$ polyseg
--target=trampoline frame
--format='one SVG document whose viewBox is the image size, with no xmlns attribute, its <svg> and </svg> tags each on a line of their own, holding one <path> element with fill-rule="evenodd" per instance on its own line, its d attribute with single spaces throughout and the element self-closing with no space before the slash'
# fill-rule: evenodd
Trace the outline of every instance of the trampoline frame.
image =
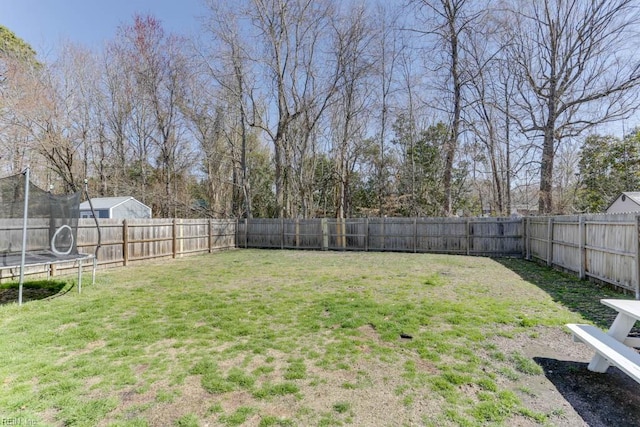
<svg viewBox="0 0 640 427">
<path fill-rule="evenodd" d="M 20 268 L 19 283 L 18 304 L 22 306 L 23 300 L 24 270 L 31 267 L 44 266 L 47 271 L 47 280 L 50 276 L 51 266 L 59 264 L 71 263 L 72 262 L 78 266 L 78 291 L 80 294 L 82 287 L 82 274 L 85 261 L 92 260 L 92 284 L 95 284 L 95 280 L 97 264 L 97 257 L 100 246 L 100 229 L 98 221 L 94 214 L 96 225 L 98 232 L 98 242 L 94 254 L 76 253 L 70 254 L 71 249 L 66 253 L 53 248 L 51 250 L 27 251 L 28 212 L 29 200 L 30 169 L 28 166 L 23 173 L 25 176 L 25 187 L 24 208 L 22 232 L 22 246 L 20 254 L 9 254 L 7 262 L 7 254 L 4 255 L 4 262 L 1 254 L 0 257 L 0 270 Z M 86 178 L 85 180 L 85 190 L 92 212 L 93 208 L 91 201 L 88 195 L 88 186 Z M 65 227 L 69 228 L 69 225 L 63 225 L 54 234 L 54 239 L 60 229 Z M 28 262 L 30 256 L 32 262 Z"/>
</svg>

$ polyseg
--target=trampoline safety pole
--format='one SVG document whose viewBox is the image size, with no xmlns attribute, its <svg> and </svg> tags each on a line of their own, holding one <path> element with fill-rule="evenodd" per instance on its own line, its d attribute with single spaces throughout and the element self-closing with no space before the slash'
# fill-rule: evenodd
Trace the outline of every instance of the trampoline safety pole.
<svg viewBox="0 0 640 427">
<path fill-rule="evenodd" d="M 19 294 L 18 299 L 19 305 L 22 305 L 23 295 L 24 272 L 25 260 L 26 256 L 27 236 L 28 210 L 29 189 L 30 171 L 29 165 L 27 166 L 24 173 L 25 175 L 24 209 L 23 212 L 23 231 L 22 238 L 21 261 L 20 267 L 19 286 Z"/>
</svg>

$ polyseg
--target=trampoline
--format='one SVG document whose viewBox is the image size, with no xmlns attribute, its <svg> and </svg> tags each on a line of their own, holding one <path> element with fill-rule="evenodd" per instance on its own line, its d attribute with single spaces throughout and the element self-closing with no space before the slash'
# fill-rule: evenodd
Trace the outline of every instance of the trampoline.
<svg viewBox="0 0 640 427">
<path fill-rule="evenodd" d="M 30 182 L 28 167 L 23 173 L 0 179 L 0 245 L 0 270 L 9 269 L 20 269 L 18 303 L 22 305 L 22 295 L 25 269 L 37 266 L 45 266 L 48 274 L 52 264 L 73 263 L 78 269 L 78 291 L 81 292 L 82 282 L 82 271 L 87 261 L 92 261 L 92 280 L 94 284 L 98 252 L 100 245 L 100 231 L 99 224 L 94 214 L 98 236 L 98 242 L 93 254 L 79 252 L 77 245 L 77 233 L 79 214 L 80 192 L 64 195 L 55 195 L 38 187 Z M 87 195 L 92 211 L 91 200 Z M 85 180 L 85 192 L 87 192 L 87 185 Z"/>
</svg>

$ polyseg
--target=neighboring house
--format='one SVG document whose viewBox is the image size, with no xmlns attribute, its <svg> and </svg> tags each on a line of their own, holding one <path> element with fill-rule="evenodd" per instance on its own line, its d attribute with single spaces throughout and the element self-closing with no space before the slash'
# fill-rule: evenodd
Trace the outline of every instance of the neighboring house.
<svg viewBox="0 0 640 427">
<path fill-rule="evenodd" d="M 619 213 L 636 212 L 640 212 L 640 192 L 624 192 L 613 201 L 606 210 L 606 213 Z"/>
<path fill-rule="evenodd" d="M 115 218 L 119 219 L 134 218 L 151 218 L 151 208 L 132 197 L 116 197 L 94 198 L 91 199 L 95 213 L 98 218 Z M 80 218 L 92 218 L 93 216 L 89 202 L 86 201 L 80 204 Z"/>
</svg>

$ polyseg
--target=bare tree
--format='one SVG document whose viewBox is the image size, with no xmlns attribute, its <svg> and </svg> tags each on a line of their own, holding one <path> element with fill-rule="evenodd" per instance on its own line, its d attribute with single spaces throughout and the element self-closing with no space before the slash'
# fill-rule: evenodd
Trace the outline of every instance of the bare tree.
<svg viewBox="0 0 640 427">
<path fill-rule="evenodd" d="M 0 80 L 0 160 L 1 170 L 6 174 L 16 174 L 20 172 L 30 163 L 31 155 L 35 153 L 35 137 L 29 124 L 41 104 L 41 99 L 43 95 L 41 74 L 43 67 L 35 66 L 31 62 L 0 52 L 0 66 L 2 70 Z"/>
<path fill-rule="evenodd" d="M 203 179 L 203 195 L 208 205 L 202 207 L 207 216 L 214 217 L 225 217 L 236 213 L 232 208 L 233 190 L 232 175 L 235 144 L 235 139 L 227 137 L 231 131 L 225 130 L 230 117 L 234 117 L 234 107 L 232 102 L 216 102 L 216 89 L 208 78 L 208 73 L 203 72 L 189 79 L 188 86 L 188 101 L 183 103 L 182 108 L 192 135 L 197 144 L 200 153 L 198 166 L 204 174 Z"/>
<path fill-rule="evenodd" d="M 519 112 L 514 117 L 523 131 L 541 140 L 539 212 L 550 213 L 555 209 L 552 202 L 554 165 L 556 152 L 565 139 L 575 136 L 594 125 L 627 117 L 635 106 L 636 88 L 640 82 L 640 63 L 633 48 L 638 42 L 637 27 L 640 23 L 637 3 L 633 0 L 543 0 L 534 2 L 522 1 L 512 7 L 504 25 L 512 29 L 509 35 L 508 56 L 518 79 L 518 93 L 513 106 Z"/>
<path fill-rule="evenodd" d="M 147 137 L 156 150 L 156 161 L 162 189 L 159 194 L 156 207 L 162 217 L 176 216 L 178 207 L 176 196 L 184 192 L 179 190 L 179 186 L 184 184 L 184 174 L 189 168 L 191 161 L 189 148 L 184 137 L 184 125 L 179 108 L 180 100 L 184 97 L 187 63 L 182 53 L 184 45 L 180 38 L 165 34 L 160 22 L 152 16 L 134 16 L 134 24 L 122 28 L 119 36 L 128 58 L 129 71 L 135 77 L 135 92 L 138 97 L 134 105 L 134 116 L 133 125 L 139 129 L 138 133 L 146 147 Z M 141 158 L 142 167 L 150 160 Z"/>
<path fill-rule="evenodd" d="M 252 50 L 240 29 L 242 16 L 238 11 L 236 5 L 232 6 L 219 1 L 208 1 L 210 15 L 205 25 L 215 47 L 207 54 L 206 49 L 201 49 L 207 73 L 219 89 L 220 102 L 228 105 L 232 110 L 227 109 L 233 118 L 226 128 L 225 132 L 234 163 L 233 174 L 232 210 L 236 216 L 252 217 L 251 198 L 251 190 L 247 157 L 249 149 L 250 127 L 254 116 L 252 99 L 255 78 L 250 65 Z"/>
<path fill-rule="evenodd" d="M 443 108 L 449 116 L 449 130 L 450 134 L 445 147 L 445 162 L 443 176 L 443 182 L 445 194 L 445 205 L 443 209 L 445 215 L 452 215 L 453 178 L 454 162 L 458 148 L 461 131 L 463 106 L 463 90 L 468 78 L 468 70 L 466 70 L 462 61 L 462 41 L 465 32 L 473 32 L 472 28 L 480 13 L 472 9 L 472 3 L 467 0 L 415 0 L 411 3 L 417 6 L 419 11 L 423 13 L 423 21 L 429 28 L 414 30 L 419 33 L 436 36 L 441 47 L 443 56 L 441 65 L 446 83 L 444 90 L 449 104 Z"/>
<path fill-rule="evenodd" d="M 396 119 L 396 123 L 394 127 L 396 135 L 395 143 L 400 144 L 404 167 L 401 176 L 405 177 L 404 182 L 400 182 L 400 187 L 408 187 L 409 195 L 409 200 L 405 211 L 412 216 L 418 216 L 421 212 L 418 202 L 418 188 L 417 175 L 416 152 L 415 148 L 418 137 L 418 130 L 416 124 L 418 113 L 417 99 L 418 85 L 416 76 L 414 70 L 414 66 L 412 56 L 408 51 L 404 51 L 400 58 L 400 64 L 402 84 L 406 98 L 404 109 L 406 113 L 406 118 L 402 115 L 398 115 Z M 399 128 L 403 126 L 407 129 L 404 132 Z M 397 134 L 402 133 L 405 134 L 404 138 Z"/>
<path fill-rule="evenodd" d="M 374 62 L 377 66 L 375 71 L 379 81 L 374 85 L 380 90 L 377 94 L 379 111 L 379 129 L 377 139 L 379 146 L 376 175 L 376 187 L 378 206 L 378 214 L 382 216 L 385 212 L 386 199 L 389 195 L 388 180 L 390 175 L 389 168 L 391 161 L 389 157 L 389 124 L 391 113 L 392 94 L 395 88 L 394 84 L 397 72 L 398 61 L 404 49 L 403 43 L 398 30 L 398 12 L 387 5 L 378 4 L 376 10 L 375 21 L 377 35 L 375 40 L 377 52 Z"/>
<path fill-rule="evenodd" d="M 368 23 L 370 18 L 363 7 L 358 7 L 349 11 L 336 26 L 336 38 L 334 48 L 341 72 L 339 78 L 339 89 L 333 109 L 332 120 L 332 147 L 337 183 L 335 199 L 335 210 L 337 218 L 345 218 L 345 213 L 349 211 L 350 201 L 348 195 L 348 189 L 354 152 L 358 141 L 364 139 L 370 100 L 370 91 L 368 87 L 373 69 L 373 56 L 371 51 L 373 44 L 372 32 Z"/>
<path fill-rule="evenodd" d="M 300 142 L 293 139 L 296 131 L 303 130 L 302 139 L 311 138 L 323 112 L 335 90 L 336 71 L 323 60 L 321 47 L 327 41 L 323 38 L 329 27 L 330 17 L 333 12 L 331 3 L 327 1 L 307 0 L 253 0 L 249 13 L 255 28 L 263 41 L 263 51 L 258 60 L 263 68 L 268 85 L 265 98 L 273 102 L 273 108 L 267 107 L 267 113 L 271 108 L 275 113 L 274 119 L 257 120 L 251 124 L 259 127 L 268 135 L 274 146 L 276 201 L 278 216 L 291 216 L 294 212 L 293 176 L 294 145 Z M 305 118 L 303 123 L 295 122 Z"/>
<path fill-rule="evenodd" d="M 510 105 L 512 93 L 513 78 L 506 68 L 503 58 L 503 46 L 494 32 L 498 29 L 485 20 L 477 25 L 473 32 L 467 35 L 467 42 L 464 48 L 469 73 L 467 110 L 464 119 L 474 141 L 482 147 L 482 154 L 475 156 L 474 160 L 481 159 L 487 170 L 482 173 L 491 177 L 492 211 L 499 215 L 507 215 L 511 212 L 510 190 L 511 164 Z"/>
<path fill-rule="evenodd" d="M 134 93 L 135 85 L 133 73 L 128 72 L 129 64 L 126 46 L 121 39 L 117 39 L 107 45 L 102 55 L 101 96 L 98 100 L 101 113 L 99 117 L 101 121 L 98 142 L 98 150 L 94 159 L 100 182 L 100 193 L 104 196 L 126 194 L 136 194 L 144 203 L 148 178 L 148 174 L 142 172 L 137 178 L 135 184 L 129 179 L 131 166 L 142 168 L 148 157 L 147 143 L 148 138 L 139 136 L 132 132 L 136 97 Z M 139 154 L 134 157 L 134 147 L 139 147 L 135 152 Z"/>
<path fill-rule="evenodd" d="M 50 177 L 48 184 L 54 184 L 56 178 L 61 180 L 64 191 L 77 191 L 81 189 L 83 180 L 88 176 L 92 144 L 95 134 L 94 120 L 96 116 L 93 99 L 95 92 L 96 70 L 94 58 L 90 52 L 78 46 L 66 44 L 61 50 L 56 61 L 41 73 L 41 96 L 37 114 L 30 116 L 28 127 L 32 132 L 37 143 L 37 152 L 45 159 L 50 170 L 54 173 L 55 177 Z"/>
</svg>

